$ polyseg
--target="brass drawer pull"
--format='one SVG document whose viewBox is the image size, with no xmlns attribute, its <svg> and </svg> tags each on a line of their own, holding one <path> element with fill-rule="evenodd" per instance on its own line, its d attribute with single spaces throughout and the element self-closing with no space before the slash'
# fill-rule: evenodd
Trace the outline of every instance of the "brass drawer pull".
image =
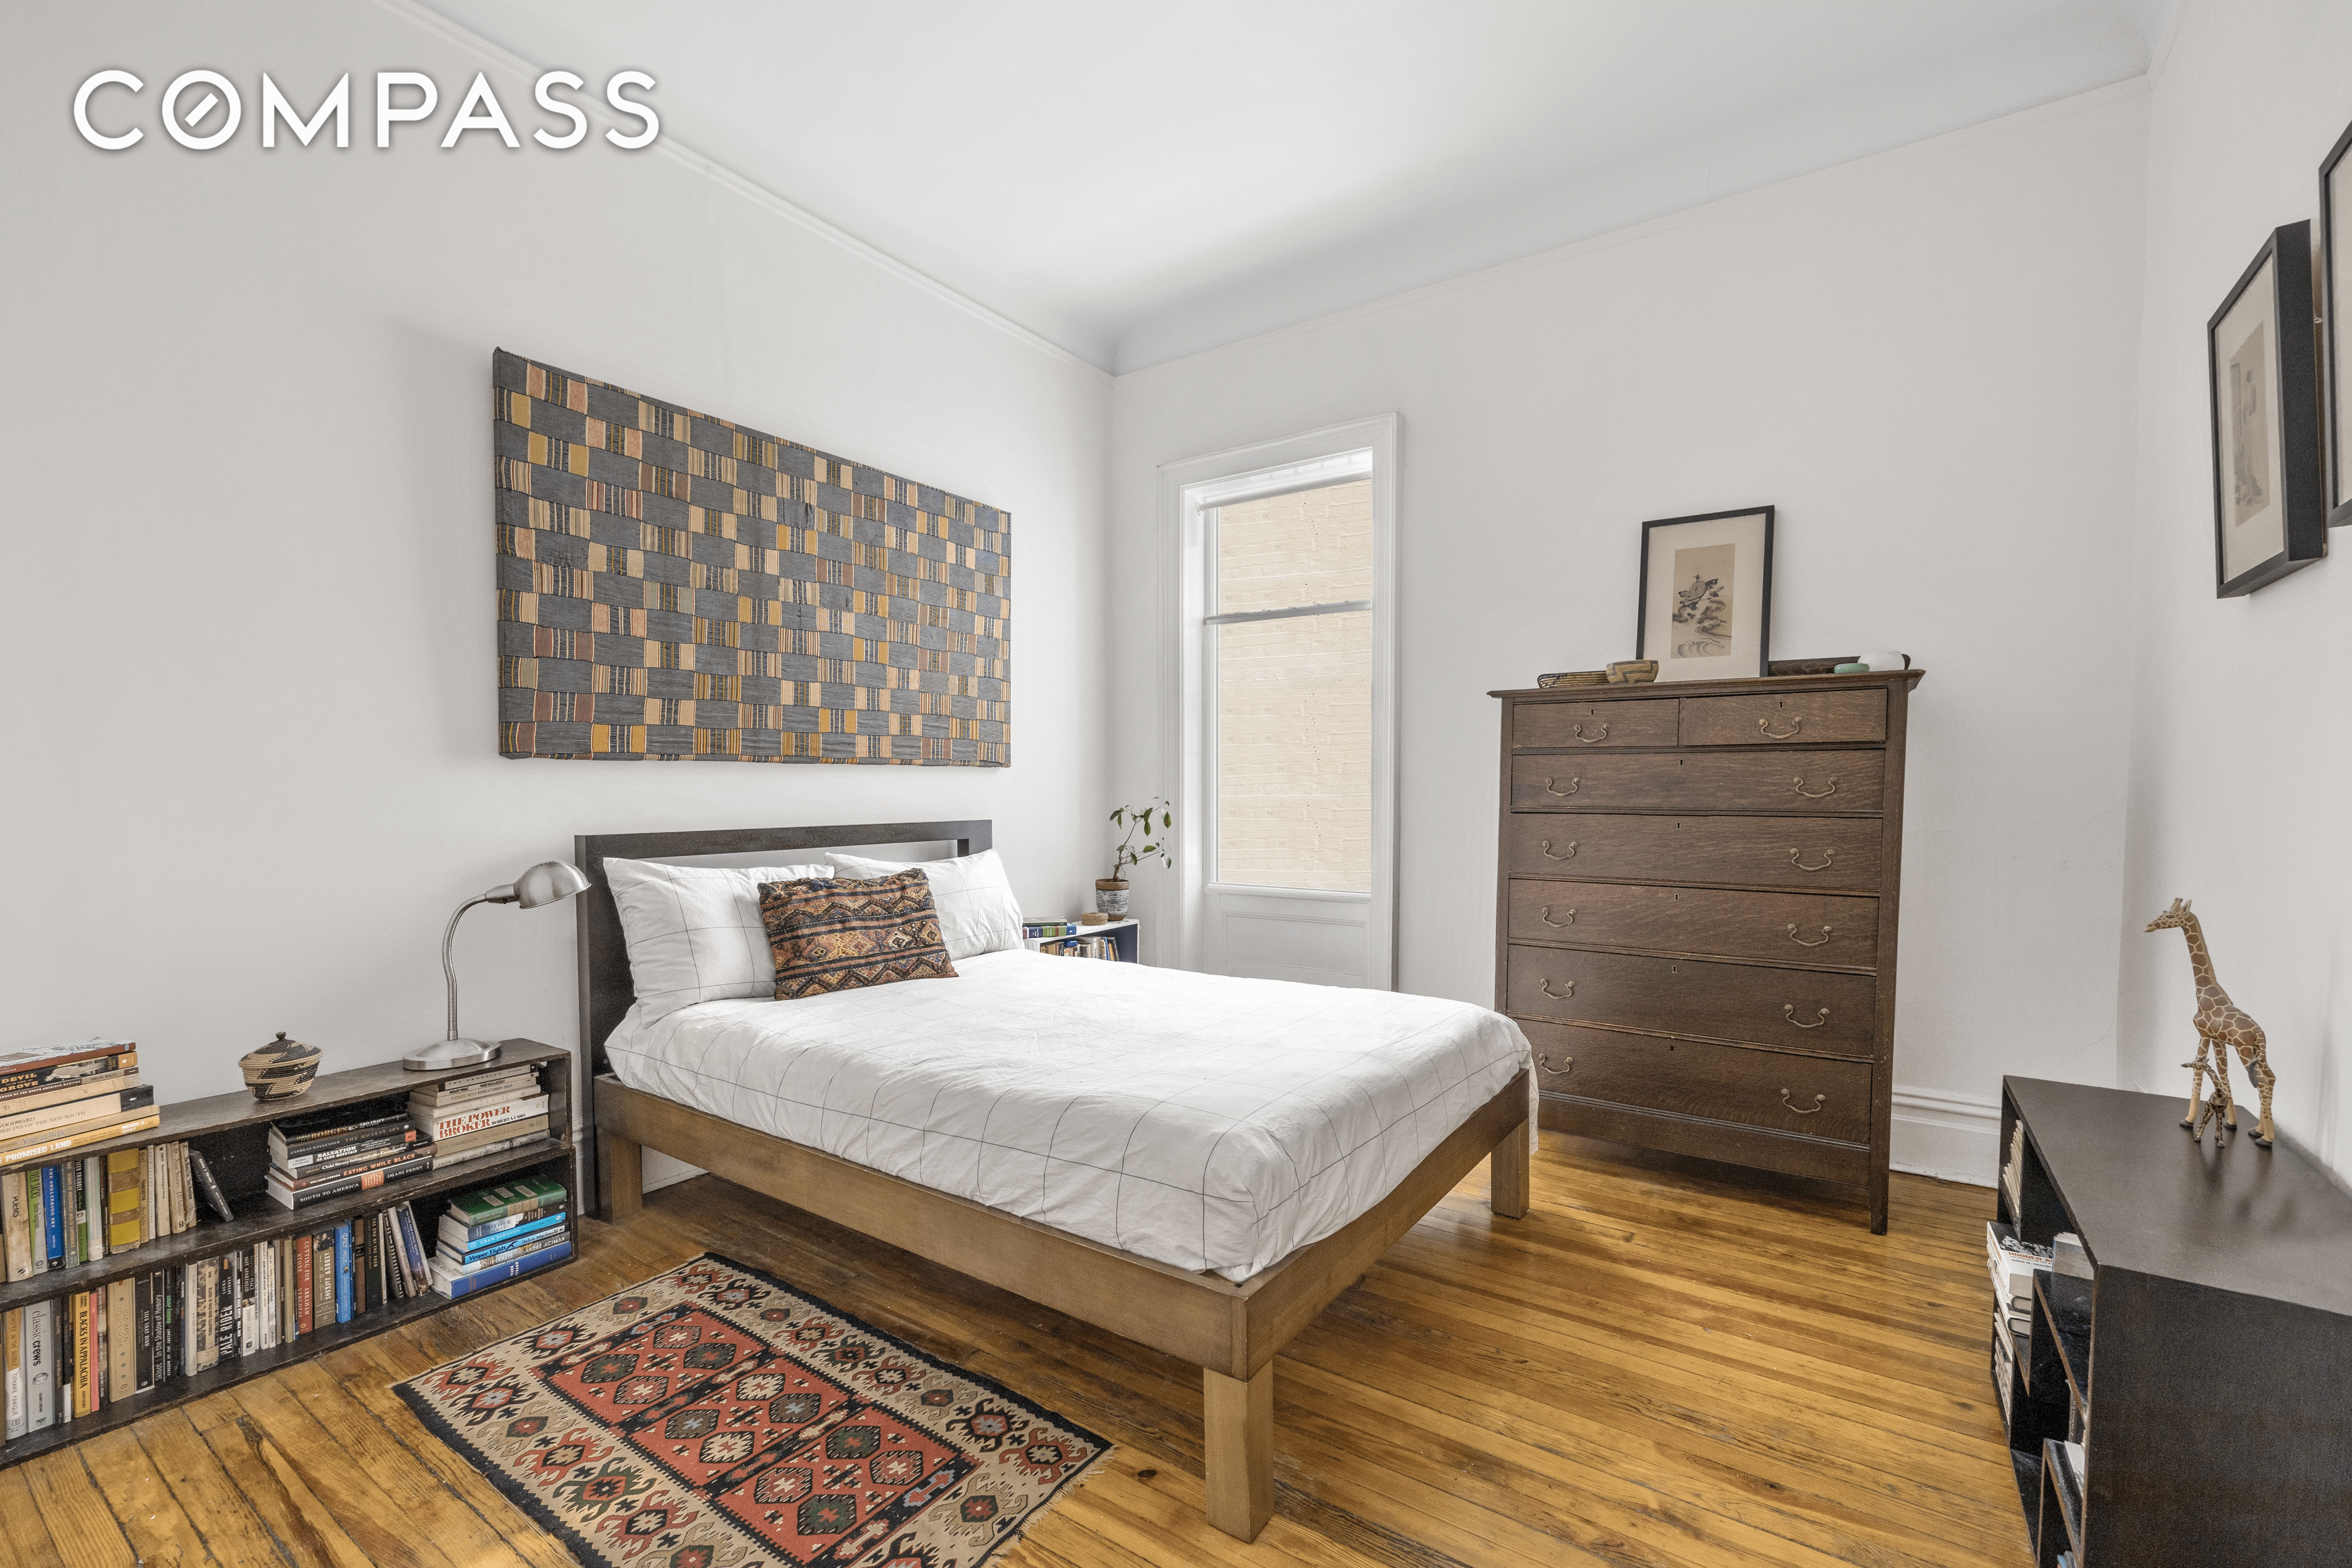
<svg viewBox="0 0 2352 1568">
<path fill-rule="evenodd" d="M 1784 1019 L 1795 1026 L 1801 1028 L 1814 1028 L 1824 1026 L 1830 1017 L 1830 1009 L 1824 1005 L 1819 1008 L 1816 1021 L 1808 1023 L 1796 1018 L 1794 1004 L 1784 1004 L 1783 1012 Z"/>
<path fill-rule="evenodd" d="M 1774 731 L 1769 727 L 1770 721 L 1769 718 L 1759 718 L 1758 722 L 1759 731 L 1767 738 L 1777 740 L 1792 738 L 1798 735 L 1801 728 L 1802 715 L 1790 717 L 1790 728 L 1783 731 Z"/>
<path fill-rule="evenodd" d="M 1806 941 L 1798 934 L 1800 927 L 1792 921 L 1786 929 L 1789 939 L 1802 947 L 1811 948 L 1825 944 L 1832 938 L 1832 928 L 1826 924 L 1822 927 L 1820 939 Z"/>
<path fill-rule="evenodd" d="M 1836 793 L 1838 786 L 1838 780 L 1833 776 L 1830 781 L 1827 788 L 1819 792 L 1807 791 L 1804 787 L 1804 779 L 1801 776 L 1793 781 L 1794 792 L 1805 799 L 1819 799 L 1825 798 Z"/>
<path fill-rule="evenodd" d="M 1780 1092 L 1785 1106 L 1795 1114 L 1805 1115 L 1817 1113 L 1825 1106 L 1826 1095 L 1818 1093 L 1814 1097 L 1815 1104 L 1809 1108 L 1799 1106 L 1790 1100 L 1790 1091 L 1784 1087 Z"/>
<path fill-rule="evenodd" d="M 1571 1056 L 1563 1056 L 1562 1060 L 1564 1066 L 1553 1067 L 1547 1053 L 1538 1053 L 1536 1058 L 1537 1064 L 1544 1072 L 1556 1076 L 1568 1076 L 1572 1070 L 1574 1058 Z"/>
<path fill-rule="evenodd" d="M 1570 786 L 1564 790 L 1555 787 L 1556 780 L 1548 776 L 1544 783 L 1547 792 L 1554 796 L 1566 797 L 1577 794 L 1580 787 L 1580 777 L 1571 779 Z"/>
<path fill-rule="evenodd" d="M 1540 852 L 1547 858 L 1558 860 L 1563 860 L 1575 858 L 1578 851 L 1580 841 L 1570 841 L 1565 854 L 1557 854 L 1552 851 L 1550 839 L 1539 840 Z"/>
<path fill-rule="evenodd" d="M 1605 722 L 1601 725 L 1597 734 L 1588 736 L 1584 733 L 1582 722 L 1579 721 L 1572 729 L 1573 736 L 1582 743 L 1597 743 L 1607 739 L 1610 725 Z"/>
<path fill-rule="evenodd" d="M 1572 997 L 1576 989 L 1577 982 L 1572 979 L 1565 983 L 1568 990 L 1564 993 L 1556 993 L 1551 990 L 1548 975 L 1539 979 L 1539 991 L 1546 996 L 1554 999 L 1565 1000 Z"/>
<path fill-rule="evenodd" d="M 1564 921 L 1557 921 L 1552 919 L 1549 907 L 1546 906 L 1540 912 L 1540 917 L 1545 924 L 1557 928 L 1563 928 L 1574 925 L 1576 913 L 1574 910 L 1568 910 L 1568 918 Z"/>
<path fill-rule="evenodd" d="M 1806 865 L 1801 861 L 1800 849 L 1792 847 L 1788 852 L 1790 863 L 1796 868 L 1808 872 L 1818 872 L 1831 868 L 1834 859 L 1834 848 L 1823 849 L 1824 859 L 1821 865 Z"/>
</svg>

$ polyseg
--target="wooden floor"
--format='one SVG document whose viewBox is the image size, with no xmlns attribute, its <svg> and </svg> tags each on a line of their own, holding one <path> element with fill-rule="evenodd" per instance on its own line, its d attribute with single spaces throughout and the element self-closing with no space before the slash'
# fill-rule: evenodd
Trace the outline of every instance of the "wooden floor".
<svg viewBox="0 0 2352 1568">
<path fill-rule="evenodd" d="M 353 1347 L 0 1473 L 0 1568 L 18 1563 L 568 1564 L 569 1554 L 421 1427 L 389 1384 L 714 1249 L 751 1263 L 1111 1437 L 1118 1451 L 994 1563 L 1012 1568 L 1227 1563 L 1432 1568 L 1458 1563 L 1866 1564 L 1870 1568 L 2024 1568 L 2022 1521 L 1984 1366 L 1990 1307 L 1981 1242 L 1990 1191 L 1897 1175 L 1889 1236 L 1869 1237 L 1854 1206 L 1748 1191 L 1680 1171 L 1608 1163 L 1547 1136 L 1528 1220 L 1491 1219 L 1481 1170 L 1297 1341 L 1276 1363 L 1278 1513 L 1255 1547 L 1216 1534 L 1201 1517 L 1200 1379 L 1192 1369 L 706 1177 L 661 1193 L 625 1227 L 589 1222 L 581 1261 Z"/>
</svg>

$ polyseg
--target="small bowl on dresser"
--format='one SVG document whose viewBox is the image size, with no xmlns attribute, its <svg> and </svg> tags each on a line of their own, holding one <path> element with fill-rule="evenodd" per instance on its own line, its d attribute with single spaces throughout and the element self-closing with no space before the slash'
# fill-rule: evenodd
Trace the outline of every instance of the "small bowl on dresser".
<svg viewBox="0 0 2352 1568">
<path fill-rule="evenodd" d="M 266 1102 L 293 1098 L 306 1091 L 317 1075 L 321 1055 L 316 1047 L 290 1039 L 280 1030 L 273 1041 L 242 1057 L 239 1062 L 246 1084 L 258 1100 Z"/>
</svg>

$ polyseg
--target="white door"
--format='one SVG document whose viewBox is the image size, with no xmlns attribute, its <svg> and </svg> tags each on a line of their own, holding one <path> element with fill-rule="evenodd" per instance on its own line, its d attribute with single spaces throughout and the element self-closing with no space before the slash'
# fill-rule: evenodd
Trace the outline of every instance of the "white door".
<svg viewBox="0 0 2352 1568">
<path fill-rule="evenodd" d="M 1393 447 L 1393 421 L 1382 430 L 1326 433 L 1324 451 L 1311 458 L 1220 477 L 1188 488 L 1184 657 L 1193 668 L 1185 701 L 1192 852 L 1183 858 L 1192 964 L 1212 973 L 1383 989 L 1391 984 L 1392 899 L 1390 681 L 1391 512 L 1381 447 Z M 1376 442 L 1330 448 L 1331 435 Z"/>
</svg>

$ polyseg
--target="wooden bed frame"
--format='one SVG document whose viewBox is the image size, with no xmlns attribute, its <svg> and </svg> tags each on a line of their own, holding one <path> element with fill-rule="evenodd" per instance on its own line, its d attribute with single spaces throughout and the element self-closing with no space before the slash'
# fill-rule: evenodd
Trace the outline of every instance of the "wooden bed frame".
<svg viewBox="0 0 2352 1568">
<path fill-rule="evenodd" d="M 635 999 L 620 921 L 603 868 L 606 858 L 643 859 L 950 842 L 961 856 L 991 847 L 991 822 L 980 820 L 718 831 L 579 836 L 574 858 L 592 884 L 578 901 L 580 1009 L 590 1114 L 595 1131 L 592 1180 L 604 1218 L 625 1221 L 642 1208 L 642 1150 L 669 1152 L 723 1178 L 1202 1368 L 1207 1518 L 1219 1529 L 1245 1542 L 1255 1539 L 1274 1510 L 1272 1363 L 1279 1351 L 1480 1163 L 1492 1157 L 1492 1212 L 1518 1219 L 1528 1206 L 1528 1074 L 1524 1071 L 1465 1121 L 1383 1199 L 1343 1228 L 1238 1283 L 1116 1250 L 1046 1226 L 902 1180 L 622 1084 L 610 1074 L 603 1045 Z"/>
</svg>

